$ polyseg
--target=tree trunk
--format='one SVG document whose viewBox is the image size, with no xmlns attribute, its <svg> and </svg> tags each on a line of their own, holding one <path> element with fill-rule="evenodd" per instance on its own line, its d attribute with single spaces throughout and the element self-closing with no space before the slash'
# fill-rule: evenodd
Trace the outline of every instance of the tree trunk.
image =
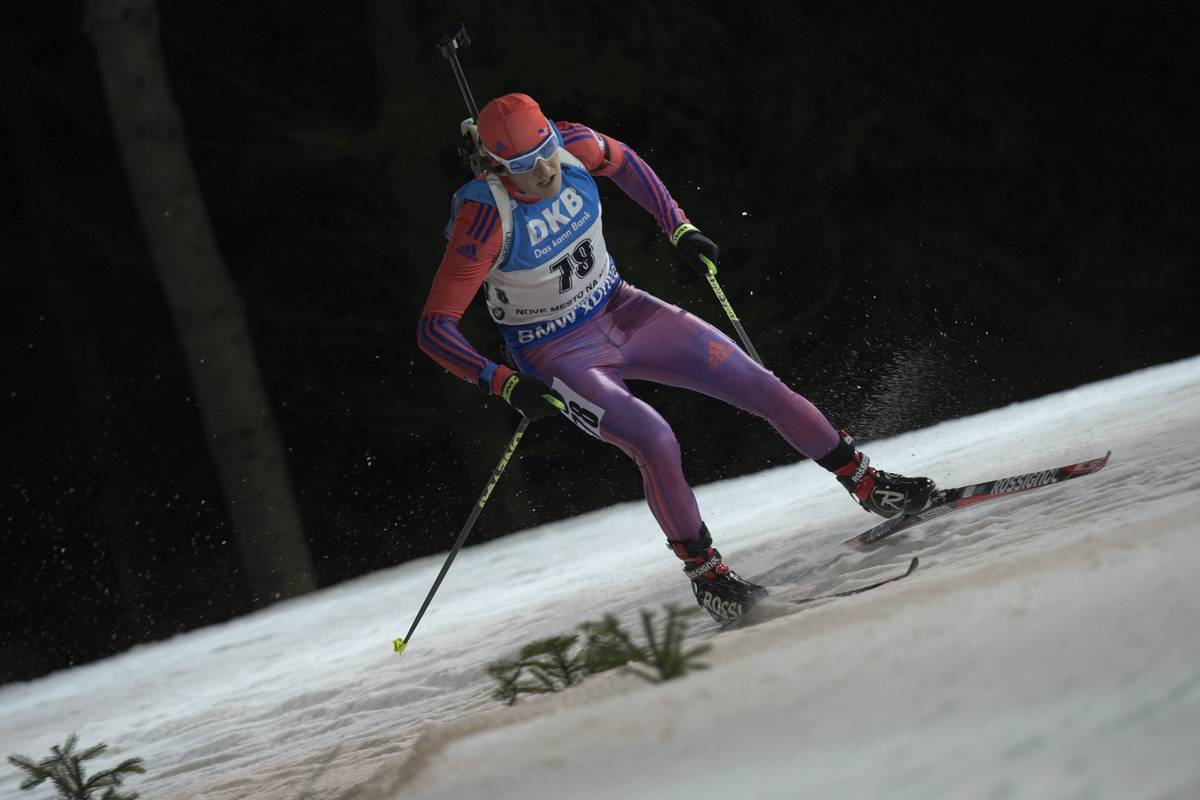
<svg viewBox="0 0 1200 800">
<path fill-rule="evenodd" d="M 210 453 L 215 463 L 241 550 L 245 570 L 255 602 L 261 605 L 315 588 L 311 558 L 294 500 L 278 431 L 268 403 L 249 338 L 244 309 L 218 249 L 185 144 L 181 117 L 172 96 L 161 49 L 155 0 L 86 0 L 84 25 L 97 55 L 117 141 L 133 197 L 186 357 L 202 415 Z"/>
</svg>

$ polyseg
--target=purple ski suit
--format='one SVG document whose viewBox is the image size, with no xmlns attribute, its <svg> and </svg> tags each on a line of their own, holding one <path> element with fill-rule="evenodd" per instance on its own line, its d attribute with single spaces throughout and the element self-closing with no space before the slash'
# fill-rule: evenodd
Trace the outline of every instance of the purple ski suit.
<svg viewBox="0 0 1200 800">
<path fill-rule="evenodd" d="M 563 396 L 570 420 L 586 432 L 621 448 L 640 468 L 649 507 L 670 542 L 697 540 L 703 523 L 695 496 L 684 477 L 678 440 L 665 418 L 631 392 L 625 380 L 645 380 L 701 392 L 766 419 L 801 454 L 818 460 L 839 445 L 838 433 L 818 409 L 743 352 L 731 339 L 710 324 L 623 281 L 604 242 L 599 197 L 593 176 L 604 175 L 652 214 L 667 235 L 688 221 L 650 167 L 630 147 L 583 125 L 561 122 L 555 124 L 564 154 L 560 196 L 544 200 L 523 195 L 507 180 L 504 185 L 513 200 L 513 228 L 507 243 L 487 182 L 478 179 L 460 189 L 448 230 L 449 242 L 420 320 L 418 338 L 421 349 L 458 376 L 496 394 L 513 370 L 483 357 L 458 331 L 458 320 L 482 284 L 487 304 L 519 369 L 543 379 Z"/>
</svg>

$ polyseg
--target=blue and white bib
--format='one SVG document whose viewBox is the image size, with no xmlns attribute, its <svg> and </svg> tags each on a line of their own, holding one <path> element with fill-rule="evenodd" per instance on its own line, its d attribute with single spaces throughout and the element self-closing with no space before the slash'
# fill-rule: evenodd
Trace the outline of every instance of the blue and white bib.
<svg viewBox="0 0 1200 800">
<path fill-rule="evenodd" d="M 601 223 L 601 206 L 597 184 L 582 164 L 564 149 L 560 149 L 562 188 L 556 197 L 530 204 L 507 198 L 512 212 L 512 230 L 505 230 L 507 253 L 493 266 L 484 285 L 488 310 L 511 349 L 518 350 L 553 339 L 591 319 L 602 308 L 621 281 L 605 243 Z M 487 181 L 475 180 L 460 189 L 455 195 L 454 212 L 467 199 L 495 206 L 497 201 Z"/>
</svg>

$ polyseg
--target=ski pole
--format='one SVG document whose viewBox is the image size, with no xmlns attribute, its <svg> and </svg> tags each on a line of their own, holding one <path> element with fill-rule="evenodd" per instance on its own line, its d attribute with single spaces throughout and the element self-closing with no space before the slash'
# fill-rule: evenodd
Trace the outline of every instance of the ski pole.
<svg viewBox="0 0 1200 800">
<path fill-rule="evenodd" d="M 417 626 L 446 575 L 458 552 L 464 543 L 517 447 L 529 424 L 528 418 L 523 418 L 505 449 L 488 482 L 468 518 L 405 637 L 395 639 L 393 643 L 395 653 L 402 653 L 407 646 Z"/>
<path fill-rule="evenodd" d="M 764 366 L 761 358 L 755 349 L 723 291 L 716 279 L 717 268 L 714 263 L 702 254 L 699 256 L 709 268 L 706 277 L 716 296 L 730 320 L 749 354 L 760 366 Z"/>
<path fill-rule="evenodd" d="M 463 545 L 515 451 L 529 424 L 528 417 L 523 417 L 505 449 L 489 480 L 462 529 L 406 635 L 393 641 L 394 652 L 399 654 L 405 650 L 415 630 L 440 586 L 456 556 Z M 439 44 L 440 51 L 450 62 L 469 111 L 477 116 L 473 97 L 457 58 L 457 49 L 471 44 L 464 25 L 460 25 L 459 30 L 451 36 L 444 37 Z M 553 395 L 542 395 L 545 399 L 561 411 L 565 409 L 565 405 Z"/>
<path fill-rule="evenodd" d="M 523 417 L 505 449 L 490 478 L 450 551 L 440 571 L 419 610 L 406 635 L 393 641 L 394 652 L 399 654 L 404 651 L 411 639 L 412 635 L 440 586 L 456 556 L 463 545 L 515 451 L 530 422 L 527 417 Z M 550 395 L 543 395 L 551 404 L 562 410 L 566 407 L 557 398 Z"/>
</svg>

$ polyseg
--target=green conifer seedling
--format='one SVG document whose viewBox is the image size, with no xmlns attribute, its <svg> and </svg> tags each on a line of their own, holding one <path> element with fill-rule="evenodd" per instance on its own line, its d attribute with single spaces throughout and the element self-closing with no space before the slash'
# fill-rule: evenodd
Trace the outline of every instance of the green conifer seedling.
<svg viewBox="0 0 1200 800">
<path fill-rule="evenodd" d="M 580 638 L 576 635 L 565 634 L 533 642 L 522 648 L 519 654 L 519 663 L 532 674 L 537 682 L 549 691 L 557 691 L 578 684 L 588 673 L 582 651 L 572 654 L 571 650 Z"/>
<path fill-rule="evenodd" d="M 108 746 L 102 743 L 78 753 L 74 752 L 79 738 L 74 734 L 70 734 L 63 746 L 53 745 L 51 756 L 39 762 L 18 754 L 10 755 L 7 760 L 27 775 L 20 788 L 28 791 L 48 780 L 54 784 L 63 800 L 137 800 L 137 793 L 123 794 L 117 791 L 127 776 L 131 774 L 143 774 L 145 770 L 139 758 L 127 759 L 112 769 L 101 771 L 89 778 L 84 775 L 83 763 L 106 752 Z M 98 794 L 103 789 L 103 795 Z"/>
<path fill-rule="evenodd" d="M 661 632 L 656 630 L 654 612 L 647 610 L 641 612 L 646 644 L 641 646 L 621 627 L 613 614 L 605 615 L 601 620 L 583 623 L 579 628 L 585 638 L 584 644 L 576 649 L 581 636 L 566 634 L 532 642 L 521 649 L 515 659 L 490 663 L 485 669 L 497 683 L 493 696 L 509 705 L 514 705 L 522 694 L 537 694 L 561 691 L 582 681 L 586 676 L 621 667 L 651 682 L 660 682 L 679 677 L 692 670 L 707 668 L 697 658 L 712 649 L 710 644 L 702 644 L 685 651 L 683 645 L 687 630 L 686 618 L 700 609 L 684 610 L 669 604 L 665 607 L 666 617 Z"/>
<path fill-rule="evenodd" d="M 577 635 L 568 634 L 548 638 L 529 643 L 522 648 L 514 660 L 493 662 L 485 668 L 498 685 L 493 696 L 509 705 L 514 705 L 521 694 L 539 694 L 559 691 L 579 683 L 588 673 L 584 650 L 572 652 L 579 639 Z"/>
<path fill-rule="evenodd" d="M 519 686 L 521 667 L 515 662 L 500 661 L 488 664 L 485 671 L 497 682 L 498 686 L 493 692 L 492 696 L 508 705 L 514 705 L 517 701 L 521 692 Z"/>
<path fill-rule="evenodd" d="M 653 673 L 632 663 L 626 668 L 651 682 L 660 682 L 679 677 L 692 670 L 708 668 L 706 664 L 699 662 L 697 657 L 711 650 L 711 644 L 704 643 L 684 652 L 683 643 L 687 630 L 686 617 L 700 610 L 695 608 L 684 610 L 669 604 L 665 609 L 666 621 L 660 636 L 656 634 L 653 611 L 642 609 L 641 614 L 647 644 L 645 649 L 646 657 L 639 660 L 653 668 Z"/>
<path fill-rule="evenodd" d="M 647 651 L 633 642 L 631 636 L 621 628 L 615 615 L 607 614 L 598 622 L 587 622 L 580 626 L 586 638 L 584 661 L 590 673 L 598 673 L 623 666 L 632 661 L 646 661 L 648 657 Z"/>
</svg>

